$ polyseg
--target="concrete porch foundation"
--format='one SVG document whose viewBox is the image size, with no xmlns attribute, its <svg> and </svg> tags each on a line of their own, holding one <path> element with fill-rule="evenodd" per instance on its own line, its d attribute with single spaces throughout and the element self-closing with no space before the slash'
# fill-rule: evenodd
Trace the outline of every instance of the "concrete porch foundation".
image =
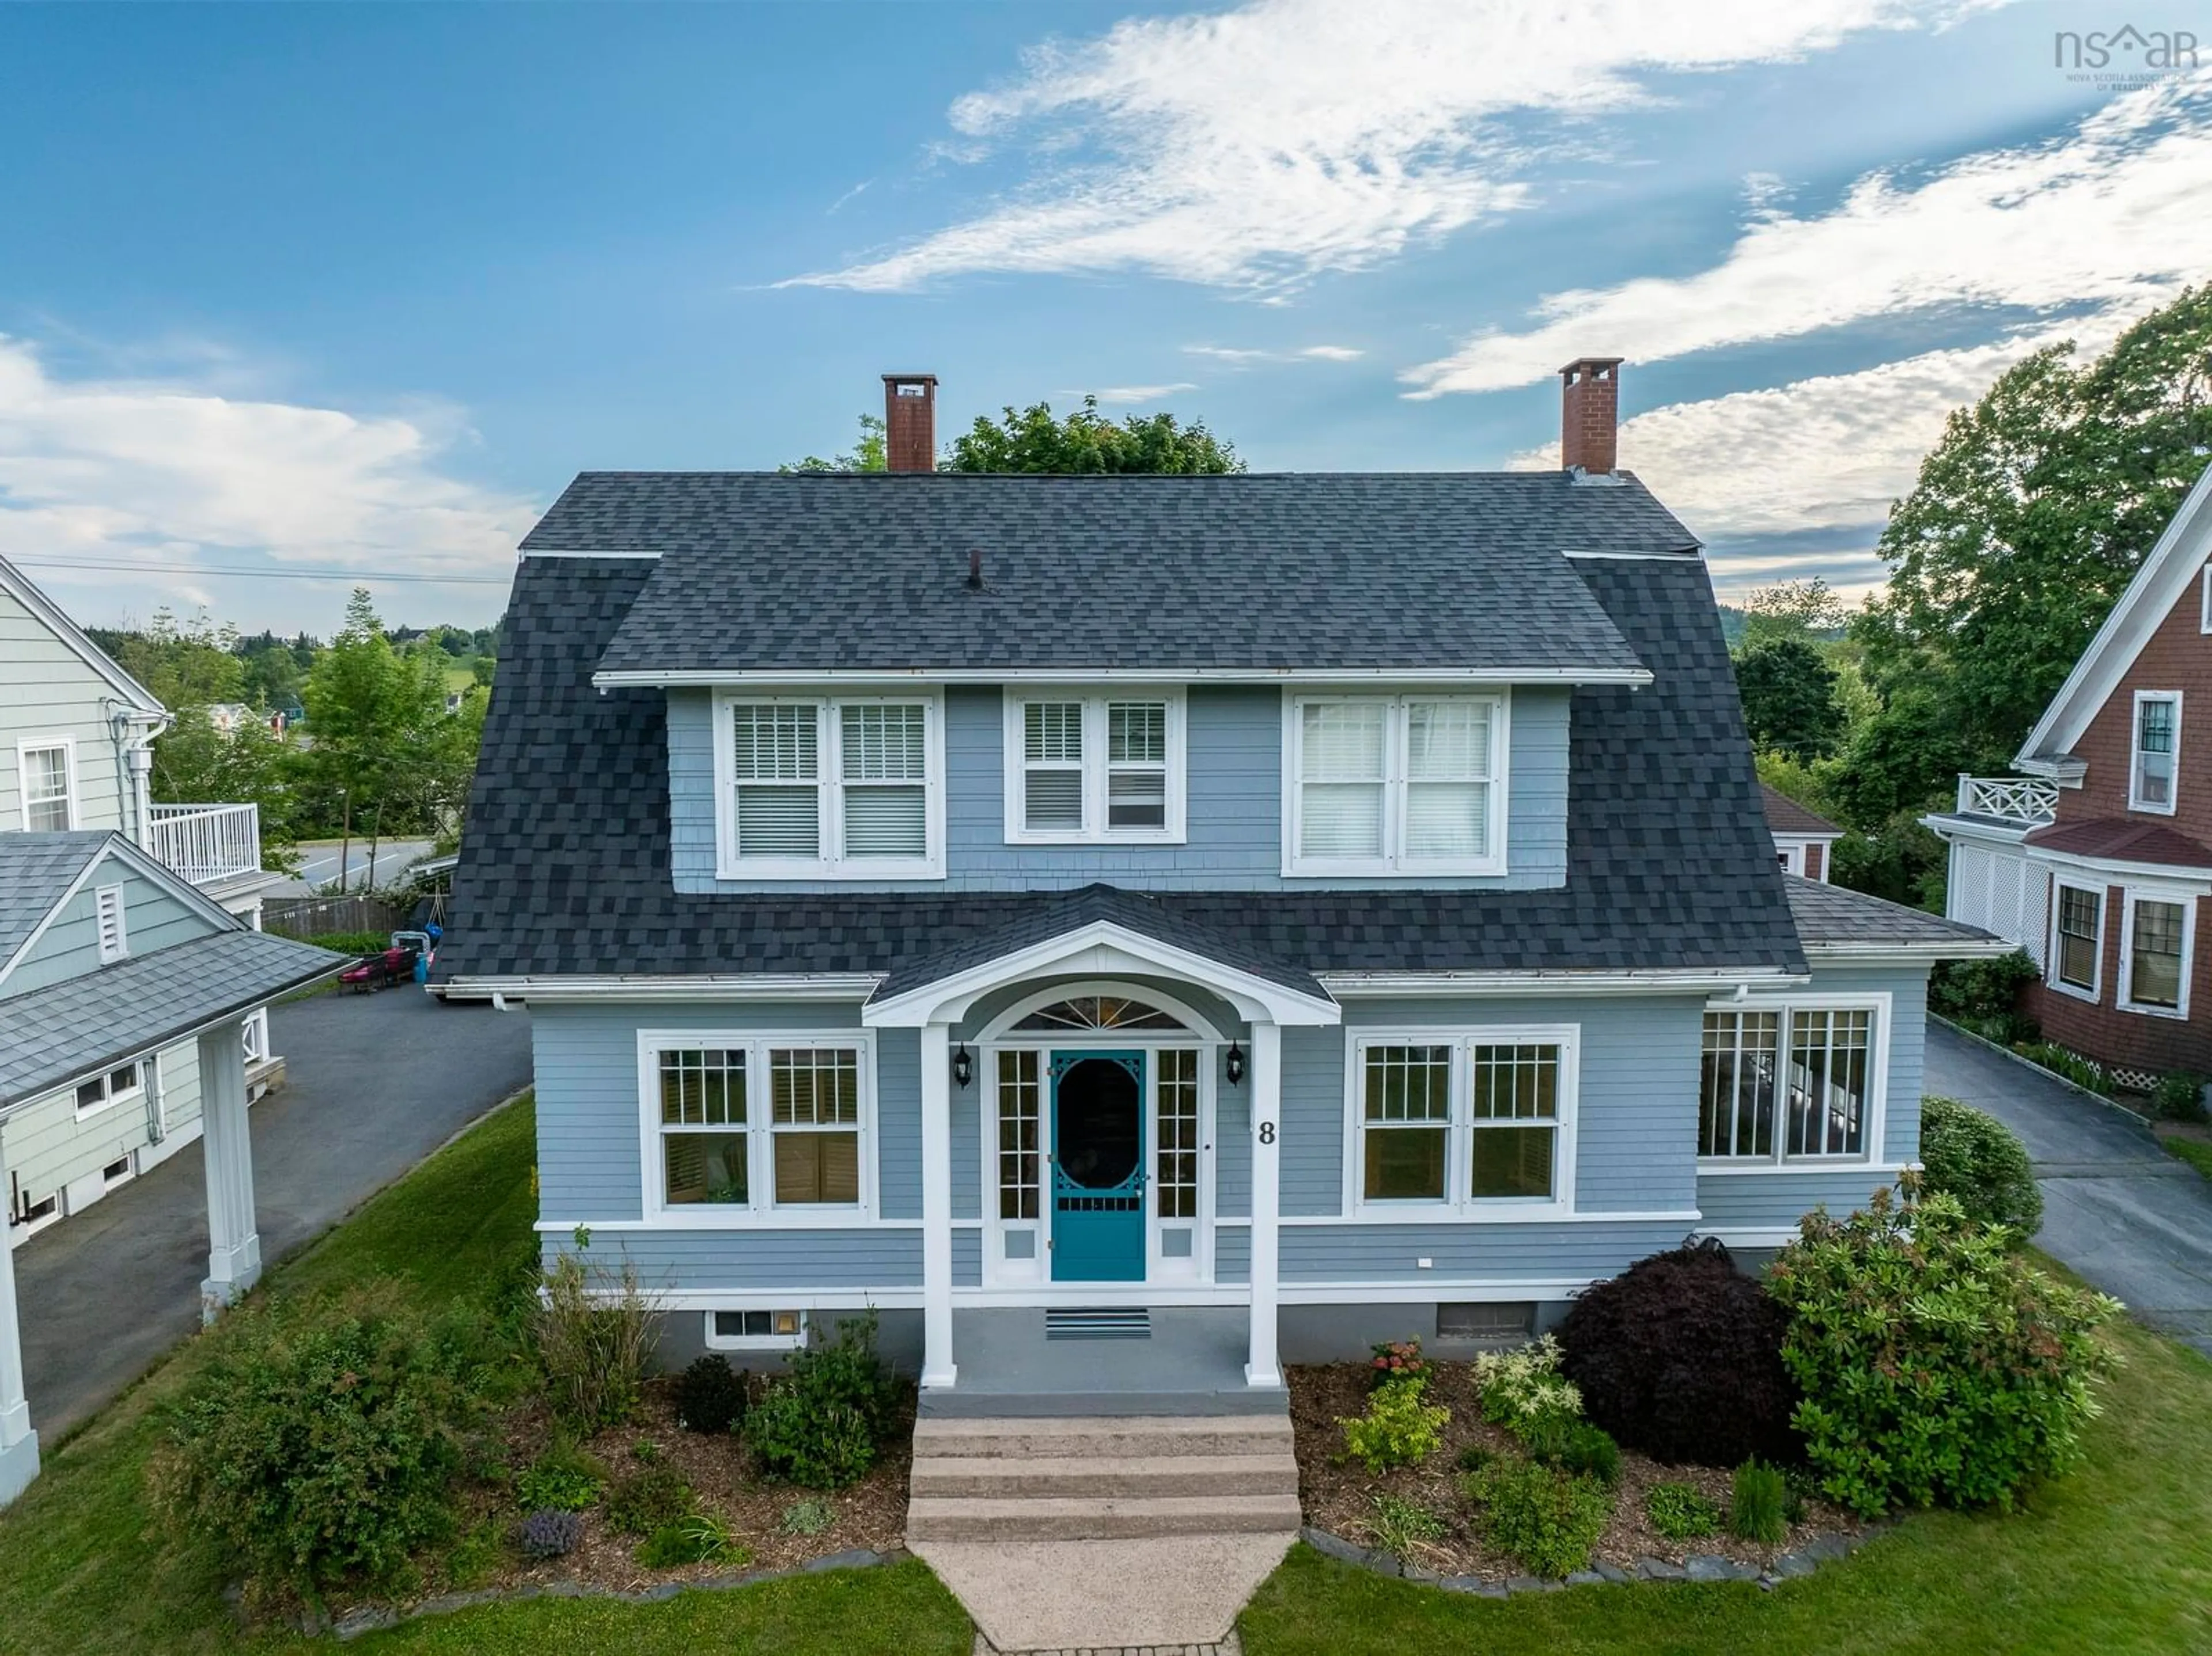
<svg viewBox="0 0 2212 1656">
<path fill-rule="evenodd" d="M 1046 1311 L 1036 1307 L 1005 1307 L 954 1312 L 954 1338 L 960 1358 L 957 1386 L 922 1391 L 919 1410 L 925 1417 L 997 1417 L 1281 1414 L 1288 1405 L 1285 1388 L 1247 1385 L 1248 1313 L 1241 1306 L 1152 1308 L 1147 1338 L 1048 1338 Z"/>
</svg>

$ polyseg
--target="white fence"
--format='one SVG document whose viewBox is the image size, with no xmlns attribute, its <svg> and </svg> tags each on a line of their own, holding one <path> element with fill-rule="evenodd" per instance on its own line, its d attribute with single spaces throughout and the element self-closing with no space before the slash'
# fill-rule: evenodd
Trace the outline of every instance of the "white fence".
<svg viewBox="0 0 2212 1656">
<path fill-rule="evenodd" d="M 196 884 L 206 884 L 258 871 L 262 867 L 256 804 L 157 804 L 153 805 L 145 848 L 161 861 Z"/>
<path fill-rule="evenodd" d="M 1978 778 L 1962 774 L 1959 777 L 1957 809 L 1960 813 L 1988 816 L 2016 822 L 2043 824 L 2054 821 L 2058 785 L 2045 779 L 2014 777 Z"/>
</svg>

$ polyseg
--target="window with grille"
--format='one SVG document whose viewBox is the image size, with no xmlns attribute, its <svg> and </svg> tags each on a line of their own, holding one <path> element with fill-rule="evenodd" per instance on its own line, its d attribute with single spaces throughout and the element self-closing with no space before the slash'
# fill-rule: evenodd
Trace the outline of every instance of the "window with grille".
<svg viewBox="0 0 2212 1656">
<path fill-rule="evenodd" d="M 1792 1158 L 1862 1158 L 1869 1153 L 1877 1010 L 1870 1007 L 1709 1010 L 1704 1017 L 1698 1154 L 1704 1159 L 1743 1164 Z"/>
<path fill-rule="evenodd" d="M 1774 1118 L 1779 1067 L 1781 1017 L 1778 1012 L 1709 1012 L 1704 1019 L 1699 1155 L 1707 1157 L 1771 1157 L 1774 1153 Z"/>
<path fill-rule="evenodd" d="M 1451 1118 L 1451 1048 L 1446 1045 L 1369 1046 L 1364 1052 L 1364 1198 L 1369 1201 L 1442 1200 L 1446 1193 Z"/>
<path fill-rule="evenodd" d="M 1497 696 L 1302 698 L 1295 704 L 1291 731 L 1295 804 L 1291 828 L 1290 872 L 1491 872 L 1504 868 L 1503 826 L 1498 806 L 1502 792 L 1504 702 Z"/>
<path fill-rule="evenodd" d="M 2098 992 L 2101 944 L 2102 892 L 2061 884 L 2057 889 L 2056 974 L 2058 984 L 2094 998 Z"/>
<path fill-rule="evenodd" d="M 786 875 L 933 877 L 941 872 L 932 793 L 941 786 L 933 701 L 802 700 L 727 702 L 723 710 L 729 767 L 723 875 L 726 877 Z"/>
<path fill-rule="evenodd" d="M 664 1050 L 659 1061 L 661 1136 L 665 1201 L 671 1205 L 744 1206 L 750 1200 L 746 1054 L 741 1050 L 716 1049 Z"/>
<path fill-rule="evenodd" d="M 1199 1210 L 1200 1116 L 1198 1052 L 1189 1049 L 1165 1049 L 1157 1054 L 1158 1094 L 1156 1194 L 1158 1216 L 1166 1219 L 1195 1219 Z"/>
<path fill-rule="evenodd" d="M 1554 1166 L 1558 1128 L 1559 1049 L 1547 1044 L 1476 1046 L 1471 1050 L 1472 1103 L 1468 1194 L 1474 1198 L 1547 1198 L 1554 1195 Z"/>
<path fill-rule="evenodd" d="M 2135 694 L 2133 752 L 2130 804 L 2131 809 L 2170 814 L 2175 810 L 2175 780 L 2181 706 L 2180 692 L 2139 691 Z"/>
<path fill-rule="evenodd" d="M 706 1313 L 706 1344 L 710 1350 L 791 1348 L 803 1343 L 807 1330 L 806 1313 L 798 1309 L 713 1311 Z"/>
<path fill-rule="evenodd" d="M 2122 1004 L 2131 1008 L 2177 1015 L 2185 1010 L 2191 904 L 2179 901 L 2132 898 L 2128 928 L 2128 976 Z"/>
<path fill-rule="evenodd" d="M 772 1210 L 862 1206 L 866 1199 L 866 1095 L 865 1048 L 856 1045 L 793 1043 L 711 1037 L 698 1046 L 645 1042 L 653 1086 L 653 1125 L 660 1140 L 659 1205 L 671 1210 Z"/>
<path fill-rule="evenodd" d="M 1488 1030 L 1436 1041 L 1377 1037 L 1359 1042 L 1357 1059 L 1360 1104 L 1357 1180 L 1361 1201 L 1367 1204 L 1425 1203 L 1474 1212 L 1504 1203 L 1571 1203 L 1570 1145 L 1573 1115 L 1574 1031 L 1563 1028 Z"/>
<path fill-rule="evenodd" d="M 779 1204 L 857 1204 L 860 1200 L 860 1090 L 858 1052 L 850 1048 L 779 1048 L 769 1051 L 769 1060 L 775 1171 L 775 1201 Z"/>
<path fill-rule="evenodd" d="M 1057 841 L 1124 839 L 1174 840 L 1181 837 L 1182 701 L 1179 696 L 1056 695 L 1008 698 L 1008 839 Z"/>
<path fill-rule="evenodd" d="M 19 769 L 24 828 L 34 832 L 69 831 L 76 826 L 71 784 L 71 752 L 68 743 L 19 746 Z"/>
<path fill-rule="evenodd" d="M 997 1144 L 1000 1218 L 1031 1220 L 1039 1217 L 1041 1089 L 1040 1071 L 1041 1053 L 1034 1050 L 1009 1050 L 998 1053 L 998 1121 Z"/>
<path fill-rule="evenodd" d="M 144 1085 L 145 1065 L 134 1060 L 80 1083 L 75 1092 L 75 1107 L 80 1117 L 140 1094 Z"/>
<path fill-rule="evenodd" d="M 1788 1049 L 1784 1070 L 1789 1094 L 1788 1155 L 1794 1156 L 1859 1156 L 1864 1153 L 1873 1014 L 1866 1010 L 1793 1010 L 1788 1021 Z"/>
<path fill-rule="evenodd" d="M 95 916 L 99 957 L 103 965 L 126 958 L 128 948 L 124 887 L 117 885 L 99 888 L 95 893 Z"/>
</svg>

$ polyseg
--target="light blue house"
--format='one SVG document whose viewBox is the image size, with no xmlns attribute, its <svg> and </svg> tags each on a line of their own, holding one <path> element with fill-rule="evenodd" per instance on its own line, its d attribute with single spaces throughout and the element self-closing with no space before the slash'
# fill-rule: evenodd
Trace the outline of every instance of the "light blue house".
<svg viewBox="0 0 2212 1656">
<path fill-rule="evenodd" d="M 1547 473 L 1195 477 L 584 474 L 525 541 L 441 966 L 453 992 L 528 1004 L 536 1041 L 541 1225 L 549 1254 L 588 1226 L 593 1256 L 632 1260 L 667 1311 L 665 1354 L 788 1348 L 811 1323 L 878 1307 L 890 1343 L 918 1358 L 927 1413 L 1029 1390 L 1279 1394 L 1284 1361 L 1358 1355 L 1379 1339 L 1493 1340 L 1544 1325 L 1578 1289 L 1695 1231 L 1753 1249 L 1778 1245 L 1813 1205 L 1855 1206 L 1915 1162 L 1926 974 L 1937 959 L 2002 950 L 1983 933 L 1782 872 L 1765 820 L 1706 571 L 1692 535 L 1612 460 L 1613 364 L 1568 370 L 1569 465 Z M 928 455 L 933 380 L 887 381 L 893 452 Z"/>
</svg>

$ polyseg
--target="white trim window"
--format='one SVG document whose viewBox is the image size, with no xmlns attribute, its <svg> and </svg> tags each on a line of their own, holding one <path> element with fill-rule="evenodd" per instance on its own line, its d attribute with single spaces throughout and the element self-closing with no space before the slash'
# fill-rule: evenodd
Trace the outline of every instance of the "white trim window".
<svg viewBox="0 0 2212 1656">
<path fill-rule="evenodd" d="M 728 695 L 715 703 L 720 878 L 938 878 L 943 877 L 944 767 L 940 711 L 935 696 L 755 697 Z"/>
<path fill-rule="evenodd" d="M 94 913 L 99 958 L 103 966 L 125 959 L 129 955 L 125 888 L 119 884 L 99 887 L 94 893 Z"/>
<path fill-rule="evenodd" d="M 23 829 L 33 832 L 69 831 L 77 827 L 78 810 L 73 738 L 62 737 L 47 739 L 28 738 L 18 743 L 19 792 Z"/>
<path fill-rule="evenodd" d="M 2182 692 L 2138 690 L 2134 696 L 2129 804 L 2131 810 L 2168 815 L 2175 814 L 2179 745 L 2182 713 Z"/>
<path fill-rule="evenodd" d="M 2125 895 L 2121 953 L 2123 973 L 2118 1004 L 2122 1010 L 2155 1016 L 2186 1018 L 2189 1008 L 2189 980 L 2192 965 L 2195 897 L 2180 894 L 2129 892 Z"/>
<path fill-rule="evenodd" d="M 74 1104 L 76 1119 L 81 1120 L 120 1103 L 143 1096 L 147 1067 L 153 1060 L 143 1059 L 123 1064 L 80 1083 L 75 1089 Z"/>
<path fill-rule="evenodd" d="M 710 1350 L 790 1350 L 805 1344 L 808 1313 L 799 1309 L 711 1310 L 704 1313 L 704 1346 Z"/>
<path fill-rule="evenodd" d="M 1286 715 L 1285 875 L 1504 873 L 1508 703 L 1504 695 L 1449 695 L 1418 694 L 1388 696 L 1318 695 L 1291 697 Z"/>
<path fill-rule="evenodd" d="M 1007 694 L 1005 701 L 1006 837 L 1009 843 L 1181 842 L 1185 835 L 1185 702 L 1181 691 Z"/>
<path fill-rule="evenodd" d="M 1735 1170 L 1789 1162 L 1870 1162 L 1879 1152 L 1886 1090 L 1887 1001 L 1716 1008 L 1705 1012 L 1703 1023 L 1698 1157 Z"/>
<path fill-rule="evenodd" d="M 2200 634 L 2212 634 L 2212 562 L 2209 562 L 2200 575 Z"/>
<path fill-rule="evenodd" d="M 2055 881 L 2051 950 L 2051 986 L 2056 990 L 2092 1001 L 2098 1000 L 2100 991 L 2105 889 L 2074 884 L 2062 879 Z"/>
<path fill-rule="evenodd" d="M 1578 1029 L 1570 1027 L 1368 1035 L 1352 1042 L 1350 1083 L 1356 1106 L 1352 1116 L 1354 1206 L 1379 1216 L 1406 1209 L 1440 1209 L 1472 1217 L 1505 1205 L 1572 1206 Z"/>
<path fill-rule="evenodd" d="M 758 1037 L 684 1032 L 644 1033 L 639 1036 L 647 1217 L 667 1222 L 710 1225 L 773 1214 L 782 1220 L 830 1215 L 842 1223 L 866 1216 L 872 1207 L 870 1147 L 872 1139 L 872 1054 L 867 1039 L 848 1033 L 823 1036 Z"/>
</svg>

